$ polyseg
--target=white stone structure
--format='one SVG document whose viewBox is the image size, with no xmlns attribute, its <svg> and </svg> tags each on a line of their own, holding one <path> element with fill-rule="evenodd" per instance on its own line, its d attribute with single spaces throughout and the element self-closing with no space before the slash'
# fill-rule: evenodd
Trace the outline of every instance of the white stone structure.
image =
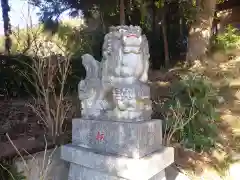
<svg viewBox="0 0 240 180">
<path fill-rule="evenodd" d="M 82 57 L 87 74 L 85 79 L 79 83 L 79 97 L 82 102 L 82 119 L 73 119 L 72 140 L 72 144 L 63 146 L 61 156 L 63 160 L 70 162 L 70 170 L 68 180 L 165 180 L 165 168 L 169 166 L 174 160 L 174 155 L 173 148 L 167 148 L 162 146 L 162 121 L 158 119 L 151 119 L 152 107 L 151 109 L 150 89 L 147 84 L 149 63 L 149 52 L 147 39 L 142 33 L 140 27 L 132 26 L 120 26 L 110 28 L 110 32 L 105 37 L 103 47 L 103 58 L 101 62 L 96 61 L 91 55 L 87 54 Z"/>
<path fill-rule="evenodd" d="M 85 79 L 79 83 L 79 97 L 82 102 L 82 116 L 85 118 L 99 118 L 101 117 L 111 119 L 134 120 L 132 119 L 139 120 L 144 118 L 150 119 L 151 114 L 150 88 L 144 84 L 148 81 L 149 57 L 148 43 L 145 35 L 142 35 L 140 27 L 129 26 L 119 26 L 110 28 L 110 32 L 105 36 L 105 40 L 103 46 L 103 58 L 100 64 L 91 55 L 87 54 L 83 56 L 83 64 L 86 68 L 87 74 Z"/>
</svg>

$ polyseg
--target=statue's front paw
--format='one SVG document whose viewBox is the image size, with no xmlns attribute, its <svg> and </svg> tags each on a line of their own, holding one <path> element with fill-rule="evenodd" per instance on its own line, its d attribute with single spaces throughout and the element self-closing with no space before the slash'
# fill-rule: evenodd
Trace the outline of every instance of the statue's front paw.
<svg viewBox="0 0 240 180">
<path fill-rule="evenodd" d="M 90 119 L 95 119 L 99 117 L 100 115 L 100 111 L 98 112 L 92 112 L 89 116 Z"/>
<path fill-rule="evenodd" d="M 120 72 L 123 77 L 129 77 L 134 75 L 135 68 L 133 71 L 133 68 L 127 67 L 122 67 Z"/>
<path fill-rule="evenodd" d="M 138 118 L 142 115 L 141 114 L 140 112 L 132 111 L 127 111 L 129 110 L 123 111 L 117 111 L 117 109 L 114 113 L 117 118 L 120 119 L 125 119 L 129 120 Z"/>
</svg>

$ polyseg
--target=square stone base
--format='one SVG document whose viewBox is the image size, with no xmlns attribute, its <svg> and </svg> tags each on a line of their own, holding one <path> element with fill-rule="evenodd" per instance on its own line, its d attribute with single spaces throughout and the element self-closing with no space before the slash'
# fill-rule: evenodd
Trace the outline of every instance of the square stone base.
<svg viewBox="0 0 240 180">
<path fill-rule="evenodd" d="M 115 121 L 93 120 L 88 120 L 78 118 L 80 119 L 73 119 L 72 140 L 72 144 L 78 146 L 84 147 L 96 150 L 99 152 L 116 154 L 136 158 L 140 158 L 151 153 L 160 149 L 162 142 L 162 121 L 159 119 L 154 119 L 149 121 L 133 122 L 119 122 Z"/>
<path fill-rule="evenodd" d="M 71 162 L 70 168 L 68 180 L 128 180 L 130 179 L 121 178 L 123 177 L 113 176 L 113 175 L 98 171 L 94 170 L 95 169 L 86 168 L 82 166 L 72 163 Z M 165 172 L 164 170 L 147 180 L 166 180 Z M 142 177 L 137 177 L 137 178 L 133 180 L 140 180 L 141 178 Z"/>
<path fill-rule="evenodd" d="M 61 147 L 61 157 L 62 159 L 71 163 L 71 167 L 69 175 L 69 180 L 78 180 L 79 176 L 81 180 L 159 180 L 154 177 L 162 176 L 164 169 L 174 162 L 174 148 L 167 148 L 163 147 L 162 149 L 142 158 L 138 159 L 131 158 L 122 156 L 118 156 L 111 154 L 102 154 L 89 149 L 84 148 L 72 145 L 66 145 Z"/>
</svg>

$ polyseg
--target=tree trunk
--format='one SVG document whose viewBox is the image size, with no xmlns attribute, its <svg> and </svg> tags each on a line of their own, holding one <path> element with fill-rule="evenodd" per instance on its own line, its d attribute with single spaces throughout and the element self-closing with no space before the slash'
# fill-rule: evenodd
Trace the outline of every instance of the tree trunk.
<svg viewBox="0 0 240 180">
<path fill-rule="evenodd" d="M 181 40 L 183 37 L 183 19 L 181 16 L 179 19 L 179 34 Z"/>
<path fill-rule="evenodd" d="M 161 24 L 163 36 L 164 46 L 164 52 L 165 62 L 165 66 L 168 67 L 170 63 L 169 60 L 170 62 L 169 55 L 168 41 L 167 38 L 166 23 L 165 17 L 166 13 L 166 7 L 165 2 L 163 2 L 164 6 L 162 9 L 162 24 Z"/>
<path fill-rule="evenodd" d="M 125 25 L 125 9 L 124 0 L 120 0 L 120 25 Z"/>
<path fill-rule="evenodd" d="M 188 40 L 188 50 L 186 60 L 188 65 L 191 65 L 196 59 L 201 60 L 204 56 L 205 55 L 207 50 L 208 50 L 209 42 L 211 36 L 211 32 L 212 24 L 216 7 L 216 0 L 197 0 L 197 9 L 196 20 L 192 25 L 190 29 Z"/>
<path fill-rule="evenodd" d="M 125 24 L 128 25 L 132 24 L 131 21 L 131 14 L 132 8 L 131 10 L 132 6 L 132 0 L 126 0 L 124 1 L 125 9 Z"/>
<path fill-rule="evenodd" d="M 8 0 L 1 0 L 2 13 L 3 23 L 4 21 L 4 26 L 5 42 L 5 53 L 9 55 L 10 54 L 11 44 L 11 37 L 10 39 L 11 32 L 11 28 L 9 14 L 8 14 L 10 10 L 10 8 Z"/>
<path fill-rule="evenodd" d="M 152 5 L 151 3 L 152 9 L 152 28 L 153 38 L 156 34 L 156 9 L 155 0 L 152 0 Z"/>
</svg>

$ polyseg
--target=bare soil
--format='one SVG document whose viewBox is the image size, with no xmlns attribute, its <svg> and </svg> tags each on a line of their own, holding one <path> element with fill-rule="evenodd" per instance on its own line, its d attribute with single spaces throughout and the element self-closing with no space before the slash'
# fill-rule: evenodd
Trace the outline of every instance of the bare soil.
<svg viewBox="0 0 240 180">
<path fill-rule="evenodd" d="M 47 135 L 47 129 L 43 123 L 33 110 L 28 106 L 29 103 L 33 103 L 28 100 L 2 100 L 0 103 L 0 158 L 8 158 L 17 155 L 17 153 L 15 149 L 7 137 L 7 134 L 11 140 L 17 148 L 22 153 L 26 152 L 31 153 L 43 150 L 46 144 L 50 147 L 54 146 L 48 137 L 46 143 L 43 135 Z M 72 117 L 69 117 L 64 124 L 64 128 L 66 131 L 66 136 L 69 136 L 69 132 L 71 132 L 71 121 Z"/>
</svg>

